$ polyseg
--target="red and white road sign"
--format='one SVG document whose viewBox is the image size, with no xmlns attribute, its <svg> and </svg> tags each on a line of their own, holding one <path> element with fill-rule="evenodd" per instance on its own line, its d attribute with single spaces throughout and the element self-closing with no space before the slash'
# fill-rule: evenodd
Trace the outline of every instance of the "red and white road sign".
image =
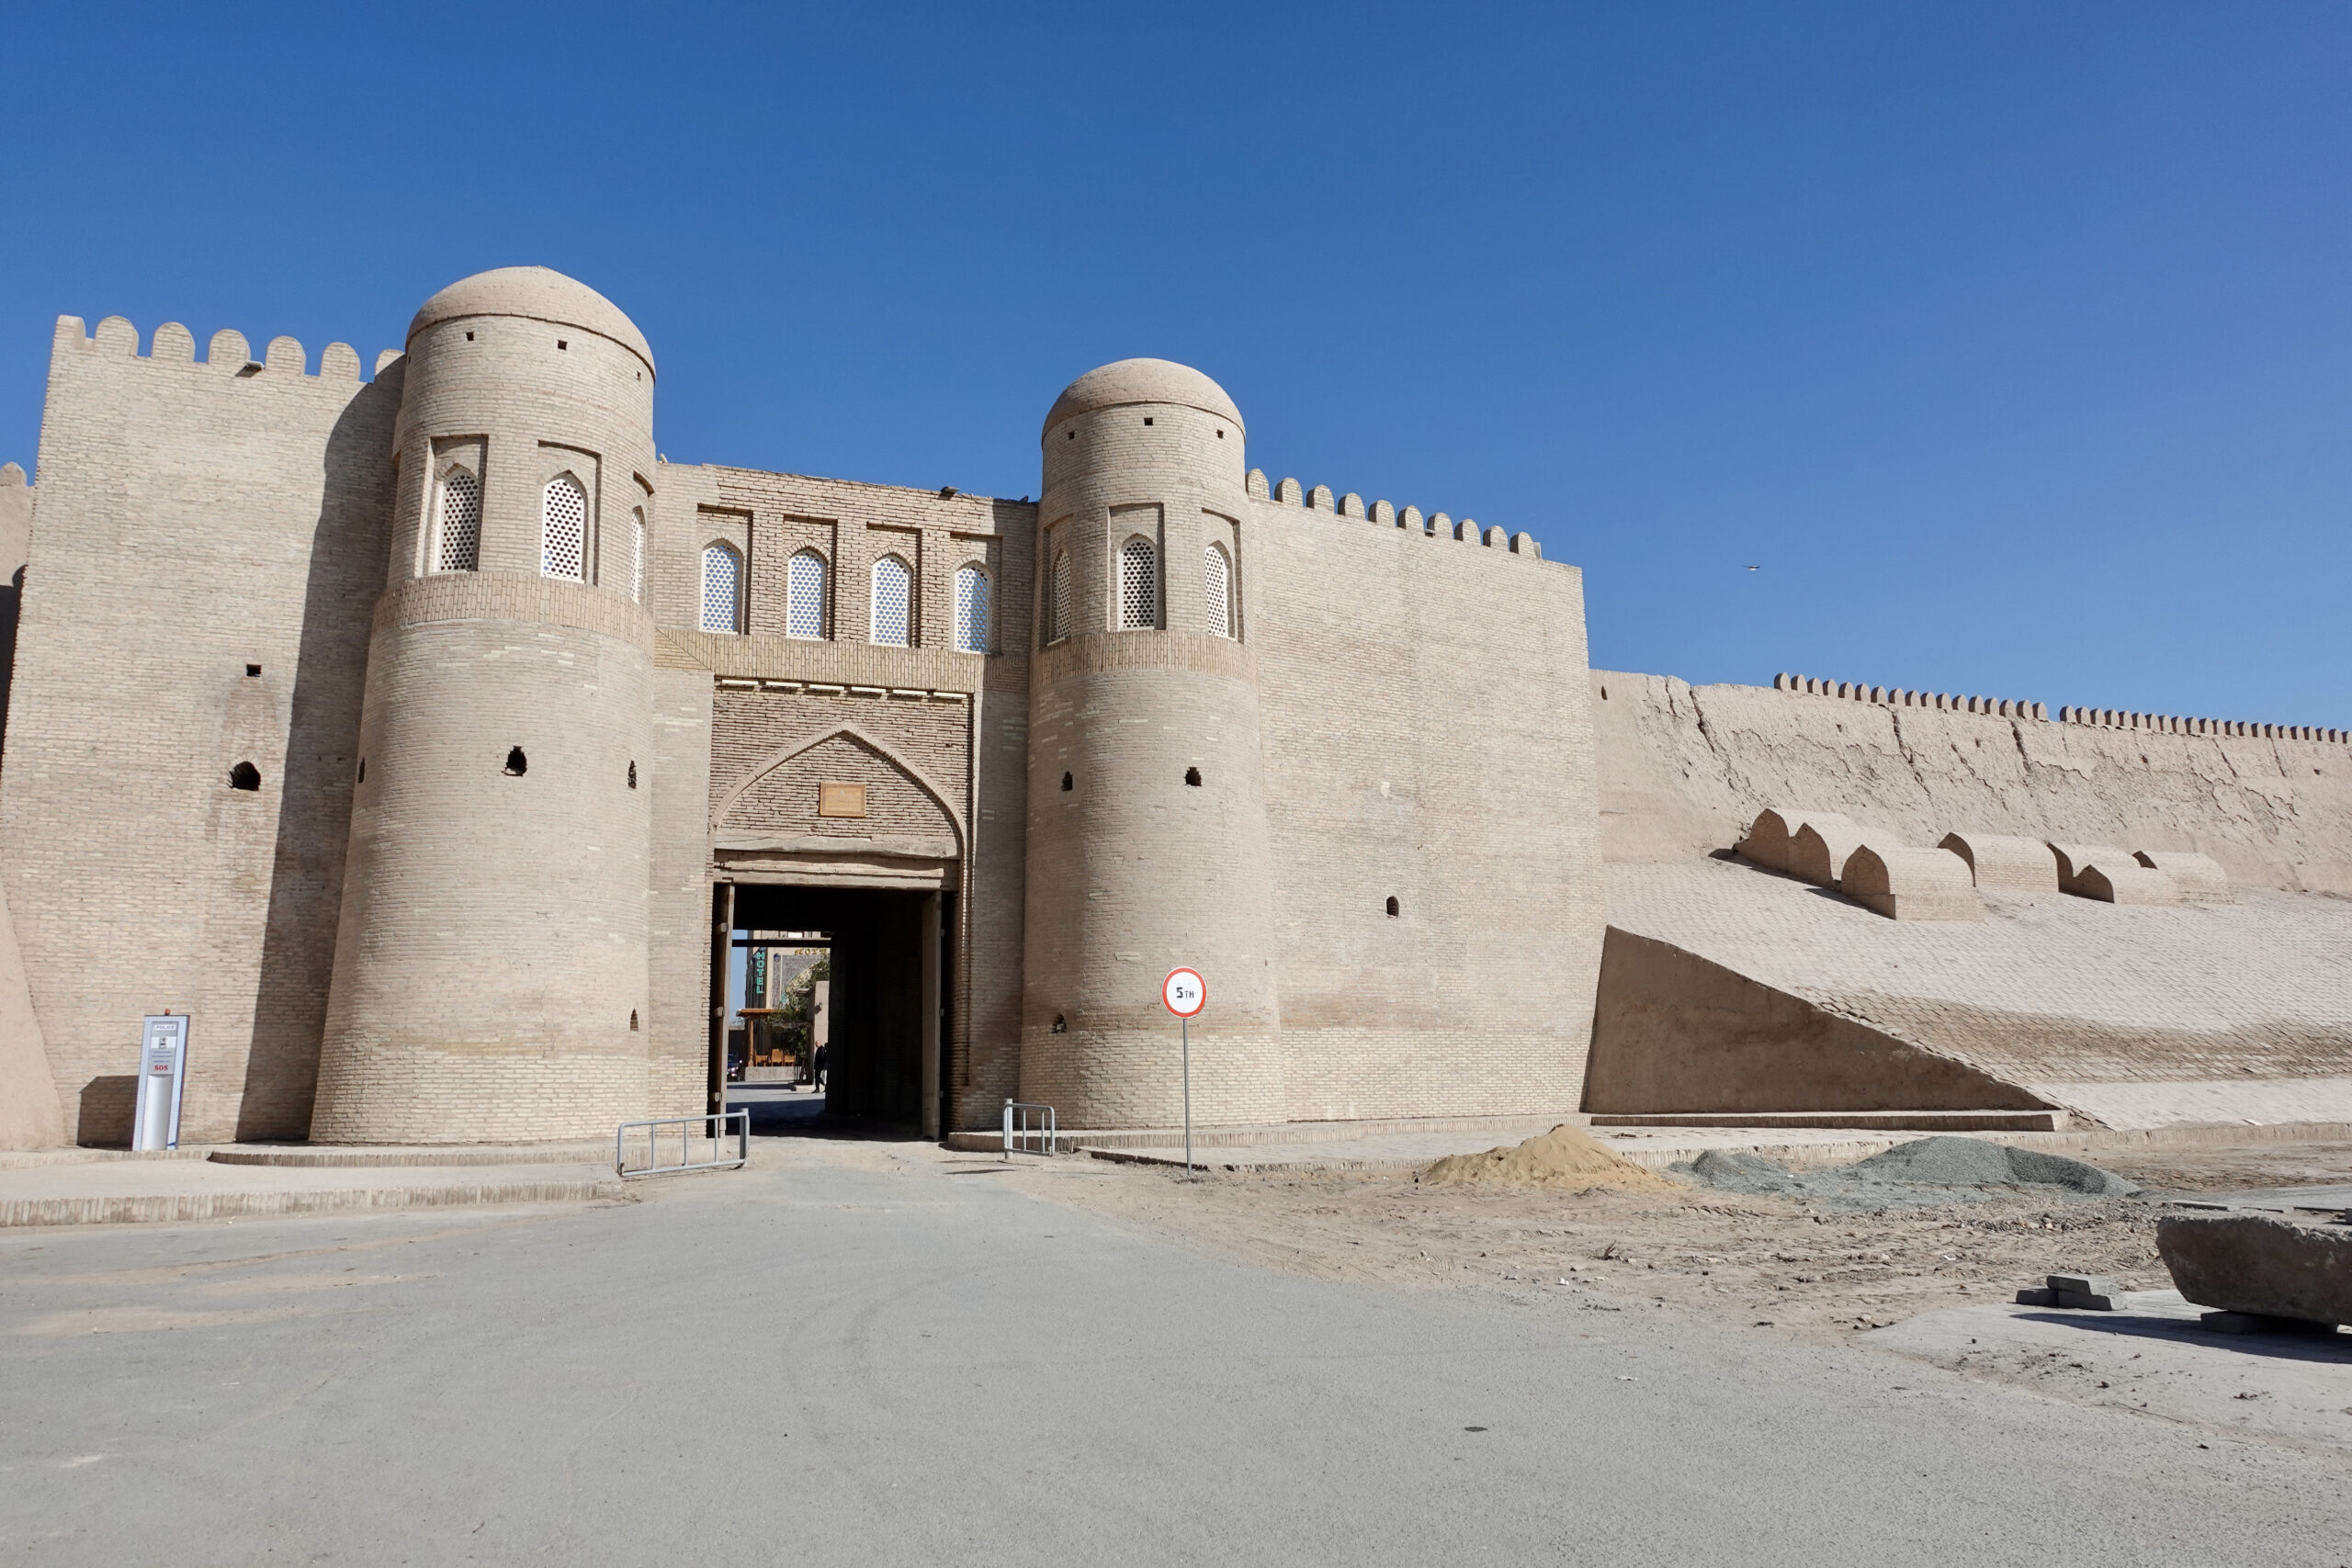
<svg viewBox="0 0 2352 1568">
<path fill-rule="evenodd" d="M 1163 1003 L 1171 1013 L 1185 1020 L 1196 1015 L 1204 1008 L 1206 992 L 1204 980 L 1194 969 L 1180 967 L 1170 972 L 1163 982 Z"/>
</svg>

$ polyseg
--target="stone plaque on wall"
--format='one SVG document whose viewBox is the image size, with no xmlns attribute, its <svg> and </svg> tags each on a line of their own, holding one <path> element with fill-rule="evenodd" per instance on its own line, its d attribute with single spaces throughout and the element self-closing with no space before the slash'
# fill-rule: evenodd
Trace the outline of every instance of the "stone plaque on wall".
<svg viewBox="0 0 2352 1568">
<path fill-rule="evenodd" d="M 818 815 L 821 818 L 863 818 L 867 815 L 865 784 L 862 783 L 820 782 Z"/>
</svg>

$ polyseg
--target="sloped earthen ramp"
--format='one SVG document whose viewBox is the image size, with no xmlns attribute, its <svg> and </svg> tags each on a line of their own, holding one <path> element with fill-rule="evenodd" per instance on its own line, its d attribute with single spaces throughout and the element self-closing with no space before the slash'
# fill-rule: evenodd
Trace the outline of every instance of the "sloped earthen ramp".
<svg viewBox="0 0 2352 1568">
<path fill-rule="evenodd" d="M 2174 1122 L 2352 1121 L 2352 902 L 2313 894 L 2244 889 L 2236 902 L 2158 908 L 2109 905 L 2062 895 L 1985 890 L 1983 923 L 1890 921 L 1834 893 L 1743 863 L 1712 860 L 1609 865 L 1609 918 L 1584 1108 L 1594 1112 L 1776 1112 L 2056 1108 L 2107 1126 L 2135 1129 Z"/>
</svg>

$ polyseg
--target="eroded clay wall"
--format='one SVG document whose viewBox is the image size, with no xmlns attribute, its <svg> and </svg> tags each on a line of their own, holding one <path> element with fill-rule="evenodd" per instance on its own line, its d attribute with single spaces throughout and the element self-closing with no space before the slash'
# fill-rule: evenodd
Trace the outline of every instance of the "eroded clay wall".
<svg viewBox="0 0 2352 1568">
<path fill-rule="evenodd" d="M 128 1140 L 141 1015 L 167 1009 L 192 1015 L 183 1138 L 302 1137 L 308 1130 L 342 884 L 370 611 L 384 581 L 397 375 L 367 384 L 350 347 L 330 344 L 313 375 L 300 343 L 279 337 L 257 362 L 239 333 L 217 333 L 203 362 L 184 327 L 159 327 L 148 356 L 131 323 L 61 319 L 53 352 L 0 791 L 0 869 L 70 1134 L 87 1144 Z M 256 769 L 258 789 L 230 787 L 238 762 Z"/>
<path fill-rule="evenodd" d="M 1580 1099 L 1603 926 L 1580 573 L 1492 530 L 1430 528 L 1419 516 L 1285 484 L 1249 507 L 1241 533 L 1242 630 L 1257 659 L 1266 797 L 1275 869 L 1276 950 L 1290 1112 L 1294 1119 L 1528 1112 L 1573 1109 Z"/>
<path fill-rule="evenodd" d="M 2211 855 L 2239 885 L 2352 896 L 2352 747 L 2341 741 L 2238 735 L 2190 735 L 1934 709 L 1732 684 L 1694 687 L 1673 677 L 1593 671 L 1602 849 L 1610 861 L 1674 861 L 1729 847 L 1766 805 L 1838 811 L 1922 847 L 1956 829 Z"/>
</svg>

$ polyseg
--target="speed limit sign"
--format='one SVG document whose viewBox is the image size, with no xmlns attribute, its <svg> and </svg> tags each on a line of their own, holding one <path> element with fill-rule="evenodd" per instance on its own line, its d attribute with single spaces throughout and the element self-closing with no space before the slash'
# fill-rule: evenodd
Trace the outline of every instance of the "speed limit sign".
<svg viewBox="0 0 2352 1568">
<path fill-rule="evenodd" d="M 1205 1002 L 1205 983 L 1197 972 L 1190 968 L 1178 968 L 1169 973 L 1163 983 L 1163 1003 L 1170 1012 L 1182 1019 L 1189 1019 L 1202 1011 Z"/>
</svg>

